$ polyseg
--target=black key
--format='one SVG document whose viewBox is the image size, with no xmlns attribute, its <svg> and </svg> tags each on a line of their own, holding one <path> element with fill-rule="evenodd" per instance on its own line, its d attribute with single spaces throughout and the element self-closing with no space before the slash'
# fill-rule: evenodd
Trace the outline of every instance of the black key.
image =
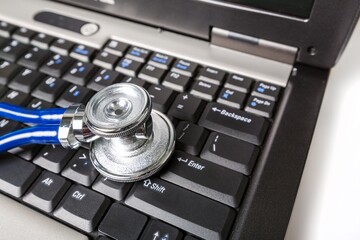
<svg viewBox="0 0 360 240">
<path fill-rule="evenodd" d="M 235 208 L 239 206 L 241 200 L 245 190 L 248 181 L 245 176 L 228 168 L 223 167 L 200 158 L 181 152 L 175 152 L 172 156 L 169 164 L 161 176 L 161 178 L 168 181 L 190 190 L 215 200 Z"/>
<path fill-rule="evenodd" d="M 95 239 L 97 240 L 111 240 L 111 239 L 104 236 L 99 236 L 99 237 Z"/>
<path fill-rule="evenodd" d="M 54 212 L 54 216 L 86 232 L 91 232 L 94 230 L 110 203 L 109 199 L 106 198 L 102 195 L 93 191 L 82 186 L 72 186 L 66 195 L 57 208 Z"/>
<path fill-rule="evenodd" d="M 191 123 L 183 121 L 182 121 L 177 125 L 176 132 L 176 137 L 177 135 L 176 144 L 176 148 L 183 151 L 187 152 L 193 155 L 198 155 L 200 152 L 206 140 L 209 133 L 208 131 L 203 128 Z"/>
<path fill-rule="evenodd" d="M 43 33 L 39 33 L 34 36 L 35 37 L 31 40 L 31 44 L 39 48 L 44 49 L 48 49 L 53 41 L 54 41 L 54 39 L 53 37 Z"/>
<path fill-rule="evenodd" d="M 8 41 L 8 39 L 1 37 L 0 38 L 0 47 L 1 47 L 7 43 Z"/>
<path fill-rule="evenodd" d="M 246 97 L 246 94 L 241 92 L 236 91 L 228 88 L 223 88 L 217 100 L 217 102 L 237 109 L 243 108 Z"/>
<path fill-rule="evenodd" d="M 74 43 L 64 39 L 59 39 L 55 40 L 50 47 L 50 50 L 61 55 L 68 56 L 70 52 L 74 44 Z"/>
<path fill-rule="evenodd" d="M 14 131 L 20 128 L 21 127 L 19 122 L 13 121 L 14 120 L 9 120 L 4 118 L 0 118 L 0 136 L 2 136 L 6 134 Z"/>
<path fill-rule="evenodd" d="M 152 104 L 153 108 L 162 112 L 166 112 L 172 103 L 176 95 L 174 91 L 162 86 L 151 85 L 148 90 L 150 96 L 152 100 Z"/>
<path fill-rule="evenodd" d="M 145 81 L 134 77 L 125 77 L 122 81 L 122 82 L 127 83 L 131 83 L 144 88 L 145 89 L 147 89 L 149 85 L 150 84 Z"/>
<path fill-rule="evenodd" d="M 13 63 L 11 63 L 7 61 L 0 61 L 0 84 L 5 85 L 17 74 L 18 74 L 21 68 L 17 65 Z"/>
<path fill-rule="evenodd" d="M 199 239 L 192 236 L 189 236 L 189 235 L 185 237 L 184 240 L 199 240 Z"/>
<path fill-rule="evenodd" d="M 231 208 L 195 193 L 162 180 L 154 178 L 151 178 L 135 184 L 125 202 L 128 205 L 166 222 L 172 225 L 179 227 L 184 230 L 205 239 L 214 240 L 226 239 L 232 224 L 235 214 Z"/>
<path fill-rule="evenodd" d="M 87 87 L 95 91 L 99 91 L 105 87 L 112 85 L 112 84 L 120 82 L 124 76 L 114 71 L 105 69 L 100 69 L 91 79 L 88 84 Z"/>
<path fill-rule="evenodd" d="M 49 52 L 38 48 L 39 47 L 34 47 L 25 53 L 23 57 L 19 59 L 18 64 L 29 68 L 32 69 L 37 69 L 43 64 L 45 60 L 47 60 L 49 56 Z"/>
<path fill-rule="evenodd" d="M 40 71 L 54 77 L 60 77 L 68 68 L 71 65 L 73 61 L 70 57 L 62 56 L 59 54 L 55 54 L 50 57 L 40 69 Z"/>
<path fill-rule="evenodd" d="M 142 63 L 138 62 L 128 58 L 122 58 L 115 68 L 115 70 L 124 74 L 127 75 L 134 77 L 136 76 L 142 65 Z"/>
<path fill-rule="evenodd" d="M 150 51 L 146 49 L 134 46 L 128 50 L 126 55 L 125 57 L 139 62 L 144 63 L 150 54 Z"/>
<path fill-rule="evenodd" d="M 267 118 L 271 118 L 273 114 L 273 111 L 275 106 L 275 102 L 263 98 L 251 96 L 248 101 L 248 103 L 245 109 L 245 111 L 259 115 Z"/>
<path fill-rule="evenodd" d="M 0 169 L 0 190 L 5 192 L 15 197 L 21 197 L 25 192 L 31 184 L 40 173 L 40 169 L 31 163 L 25 161 L 15 156 L 6 154 L 1 154 Z"/>
<path fill-rule="evenodd" d="M 253 80 L 252 79 L 244 76 L 235 74 L 230 74 L 232 75 L 229 75 L 225 84 L 225 87 L 228 88 L 245 93 L 251 92 L 250 91 L 251 86 L 253 82 Z"/>
<path fill-rule="evenodd" d="M 77 61 L 70 67 L 68 71 L 64 74 L 63 79 L 69 82 L 79 85 L 84 86 L 97 69 L 96 68 L 93 64 Z"/>
<path fill-rule="evenodd" d="M 86 62 L 90 62 L 92 58 L 92 57 L 96 50 L 94 48 L 80 44 L 77 45 L 76 44 L 70 53 L 70 56 L 81 61 Z"/>
<path fill-rule="evenodd" d="M 133 184 L 129 183 L 115 182 L 108 179 L 99 175 L 99 176 L 93 185 L 92 188 L 97 191 L 107 196 L 119 201 L 124 199 L 126 195 L 130 189 L 132 185 Z"/>
<path fill-rule="evenodd" d="M 205 159 L 228 168 L 237 171 L 246 175 L 250 175 L 255 164 L 259 151 L 259 149 L 253 145 L 229 136 L 213 132 L 212 132 L 209 137 L 202 151 L 200 156 Z"/>
<path fill-rule="evenodd" d="M 104 48 L 104 50 L 110 53 L 121 57 L 122 56 L 124 55 L 126 51 L 129 46 L 128 44 L 119 41 L 113 40 L 109 40 L 106 44 Z"/>
<path fill-rule="evenodd" d="M 93 61 L 93 65 L 94 64 L 107 69 L 113 69 L 116 62 L 117 62 L 118 58 L 119 57 L 115 55 L 107 52 L 106 51 L 102 51 L 98 53 Z"/>
<path fill-rule="evenodd" d="M 280 91 L 280 87 L 275 85 L 263 82 L 257 82 L 255 85 L 253 90 L 251 94 L 253 96 L 261 97 L 262 98 L 273 101 L 277 101 Z"/>
<path fill-rule="evenodd" d="M 155 239 L 162 240 L 181 240 L 183 236 L 182 232 L 178 229 L 174 227 L 160 221 L 156 220 L 151 220 L 144 231 L 144 232 L 141 237 L 140 240 L 151 240 Z"/>
<path fill-rule="evenodd" d="M 34 163 L 43 168 L 55 173 L 59 173 L 64 167 L 68 162 L 75 152 L 75 150 L 72 150 L 66 149 L 59 145 L 48 145 L 43 148 L 34 160 Z"/>
<path fill-rule="evenodd" d="M 138 77 L 140 78 L 154 84 L 160 84 L 161 81 L 164 75 L 166 70 L 160 68 L 147 64 L 140 70 Z"/>
<path fill-rule="evenodd" d="M 98 175 L 98 173 L 91 163 L 88 150 L 82 149 L 81 149 L 77 151 L 77 152 L 72 158 L 71 160 L 62 172 L 62 175 L 85 186 L 90 186 L 96 178 Z"/>
<path fill-rule="evenodd" d="M 42 80 L 36 89 L 32 92 L 32 96 L 42 99 L 49 102 L 54 102 L 58 97 L 64 91 L 68 84 L 64 81 L 54 77 L 48 76 L 46 78 Z"/>
<path fill-rule="evenodd" d="M 195 122 L 197 121 L 202 111 L 205 106 L 205 102 L 202 100 L 191 95 L 187 93 L 183 93 L 178 95 L 171 107 L 168 113 L 169 115 L 173 116 L 182 120 L 185 120 Z"/>
<path fill-rule="evenodd" d="M 75 103 L 81 103 L 85 104 L 93 94 L 93 92 L 88 89 L 84 87 L 71 84 L 56 102 L 56 105 L 60 106 L 65 108 Z"/>
<path fill-rule="evenodd" d="M 26 94 L 15 90 L 9 90 L 1 99 L 0 101 L 3 102 L 15 105 L 24 106 L 26 106 L 30 97 Z"/>
<path fill-rule="evenodd" d="M 40 151 L 41 147 L 41 145 L 35 144 L 28 144 L 30 145 L 25 145 L 8 150 L 8 152 L 18 156 L 28 161 L 32 160 L 38 153 Z"/>
<path fill-rule="evenodd" d="M 12 40 L 6 44 L 2 46 L 0 53 L 0 58 L 13 62 L 14 62 L 23 55 L 23 54 L 27 49 L 28 47 L 24 44 L 23 44 L 16 40 Z"/>
<path fill-rule="evenodd" d="M 15 30 L 16 28 L 17 27 L 13 25 L 3 21 L 0 21 L 0 36 L 7 38 L 11 38 L 10 37 Z"/>
<path fill-rule="evenodd" d="M 31 39 L 35 34 L 35 32 L 26 28 L 22 27 L 20 28 L 19 28 L 13 33 L 12 38 L 21 42 L 25 44 L 29 44 Z"/>
<path fill-rule="evenodd" d="M 33 98 L 30 102 L 26 107 L 30 109 L 37 110 L 52 108 L 53 106 L 54 105 L 50 103 L 43 100 L 37 99 L 38 98 Z M 25 124 L 30 126 L 34 126 L 36 124 L 30 123 L 25 123 Z"/>
<path fill-rule="evenodd" d="M 187 89 L 191 82 L 190 77 L 187 77 L 174 72 L 169 72 L 164 79 L 163 83 L 161 84 L 167 87 L 180 92 L 184 92 Z"/>
<path fill-rule="evenodd" d="M 170 68 L 170 66 L 172 63 L 174 59 L 174 57 L 167 55 L 159 53 L 153 53 L 150 58 L 148 63 L 151 65 L 161 68 L 166 70 Z"/>
<path fill-rule="evenodd" d="M 52 107 L 52 104 L 48 102 L 38 99 L 35 98 L 30 101 L 30 102 L 27 106 L 27 108 L 35 110 L 47 109 Z"/>
<path fill-rule="evenodd" d="M 197 80 L 200 80 L 214 84 L 219 85 L 221 84 L 226 74 L 224 71 L 210 67 L 205 67 L 200 70 L 197 77 Z"/>
<path fill-rule="evenodd" d="M 219 86 L 217 85 L 202 81 L 198 80 L 200 81 L 195 81 L 195 82 L 190 92 L 190 94 L 208 101 L 213 101 L 215 98 L 219 88 Z"/>
<path fill-rule="evenodd" d="M 5 86 L 0 85 L 0 97 L 3 96 L 4 93 L 7 92 L 8 88 Z"/>
<path fill-rule="evenodd" d="M 112 238 L 119 240 L 125 239 L 130 240 L 137 240 L 141 233 L 147 221 L 147 217 L 146 216 L 120 204 L 114 203 L 110 208 L 108 212 L 99 226 L 99 232 L 100 232 L 109 236 Z"/>
<path fill-rule="evenodd" d="M 37 71 L 26 68 L 25 68 L 10 82 L 9 87 L 15 90 L 18 90 L 25 93 L 30 93 L 31 91 L 40 81 L 42 79 L 46 76 L 45 75 L 38 72 Z"/>
<path fill-rule="evenodd" d="M 198 66 L 196 63 L 185 60 L 178 59 L 174 64 L 171 70 L 172 71 L 186 76 L 190 77 L 194 76 Z"/>
<path fill-rule="evenodd" d="M 42 174 L 33 185 L 23 199 L 26 202 L 46 212 L 52 212 L 56 206 L 59 202 L 70 186 L 70 182 L 59 176 L 49 172 L 43 172 Z"/>
<path fill-rule="evenodd" d="M 257 145 L 261 144 L 264 138 L 268 128 L 269 124 L 264 118 L 243 111 L 230 108 L 217 103 L 209 103 L 205 109 L 199 121 L 199 125 L 209 129 L 249 142 Z"/>
</svg>

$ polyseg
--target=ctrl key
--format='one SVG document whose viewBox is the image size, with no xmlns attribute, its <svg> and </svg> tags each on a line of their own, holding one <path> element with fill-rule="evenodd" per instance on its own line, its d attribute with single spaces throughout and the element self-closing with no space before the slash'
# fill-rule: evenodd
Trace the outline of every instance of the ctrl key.
<svg viewBox="0 0 360 240">
<path fill-rule="evenodd" d="M 106 198 L 102 195 L 88 189 L 82 186 L 75 185 L 69 190 L 64 198 L 60 203 L 58 208 L 54 211 L 54 216 L 86 232 L 92 232 L 99 222 L 101 217 L 105 212 L 110 203 L 109 199 Z"/>
</svg>

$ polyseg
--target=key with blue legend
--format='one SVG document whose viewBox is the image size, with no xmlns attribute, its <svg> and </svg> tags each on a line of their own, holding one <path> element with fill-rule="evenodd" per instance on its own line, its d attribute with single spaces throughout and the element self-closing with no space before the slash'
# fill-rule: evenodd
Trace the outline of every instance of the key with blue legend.
<svg viewBox="0 0 360 240">
<path fill-rule="evenodd" d="M 150 64 L 157 67 L 164 69 L 169 69 L 169 68 L 172 63 L 174 59 L 174 57 L 167 55 L 159 53 L 153 53 L 150 58 L 149 63 Z"/>
<path fill-rule="evenodd" d="M 122 58 L 116 67 L 115 70 L 129 76 L 135 77 L 137 73 L 140 69 L 142 65 L 143 64 L 132 59 L 126 58 Z"/>
<path fill-rule="evenodd" d="M 56 102 L 56 105 L 64 108 L 69 106 L 75 103 L 85 103 L 93 94 L 93 92 L 88 89 L 84 87 L 71 84 Z"/>
<path fill-rule="evenodd" d="M 257 82 L 255 85 L 255 86 L 252 93 L 251 94 L 252 96 L 256 96 L 267 99 L 273 101 L 277 101 L 280 91 L 280 87 L 278 86 L 263 82 Z"/>
<path fill-rule="evenodd" d="M 241 92 L 240 92 L 227 88 L 223 88 L 217 100 L 217 102 L 228 106 L 233 107 L 237 109 L 243 108 L 244 100 L 245 102 L 246 94 Z"/>
<path fill-rule="evenodd" d="M 196 69 L 197 71 L 198 65 L 198 64 L 186 60 L 178 59 L 174 64 L 171 70 L 171 71 L 176 72 L 183 75 L 190 77 L 194 76 Z"/>
<path fill-rule="evenodd" d="M 148 57 L 150 53 L 150 51 L 146 49 L 137 47 L 134 46 L 129 49 L 126 55 L 126 57 L 139 62 L 144 63 Z"/>
<path fill-rule="evenodd" d="M 80 45 L 75 45 L 73 49 L 70 54 L 70 56 L 81 61 L 88 62 L 90 62 L 92 56 L 95 52 L 95 49 L 88 46 L 86 46 L 79 44 Z"/>
<path fill-rule="evenodd" d="M 87 82 L 89 79 L 97 69 L 93 64 L 76 61 L 64 75 L 63 78 L 66 81 L 79 85 L 84 86 Z"/>
<path fill-rule="evenodd" d="M 254 96 L 251 96 L 245 109 L 245 111 L 249 112 L 265 117 L 270 118 L 272 117 L 275 105 L 275 102 L 262 98 Z"/>
</svg>

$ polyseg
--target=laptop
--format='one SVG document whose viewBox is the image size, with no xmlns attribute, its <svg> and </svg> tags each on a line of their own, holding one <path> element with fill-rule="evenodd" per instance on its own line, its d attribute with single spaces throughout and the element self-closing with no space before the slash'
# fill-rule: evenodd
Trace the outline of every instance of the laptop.
<svg viewBox="0 0 360 240">
<path fill-rule="evenodd" d="M 146 89 L 151 96 L 153 108 L 168 115 L 176 130 L 176 149 L 166 166 L 152 177 L 135 183 L 112 182 L 99 174 L 90 163 L 88 149 L 67 150 L 55 145 L 31 145 L 19 147 L 1 154 L 0 169 L 0 215 L 1 239 L 96 239 L 205 240 L 242 239 L 284 239 L 330 71 L 341 55 L 359 17 L 359 1 L 311 0 L 294 1 L 276 0 L 271 1 L 225 0 L 146 1 L 142 0 L 56 0 L 0 1 L 0 7 L 0 101 L 35 109 L 45 109 L 51 107 L 66 107 L 74 103 L 86 103 L 95 93 L 103 88 L 119 82 L 133 83 Z M 0 122 L 0 136 L 27 125 L 2 118 Z"/>
</svg>

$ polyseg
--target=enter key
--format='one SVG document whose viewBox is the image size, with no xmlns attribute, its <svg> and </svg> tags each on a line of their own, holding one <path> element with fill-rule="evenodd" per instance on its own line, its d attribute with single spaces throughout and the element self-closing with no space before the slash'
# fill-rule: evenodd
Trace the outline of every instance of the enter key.
<svg viewBox="0 0 360 240">
<path fill-rule="evenodd" d="M 208 161 L 177 150 L 173 155 L 167 166 L 166 171 L 163 171 L 161 178 L 168 181 L 190 190 L 235 208 L 239 206 L 242 197 L 248 181 L 246 177 L 240 173 Z"/>
</svg>

